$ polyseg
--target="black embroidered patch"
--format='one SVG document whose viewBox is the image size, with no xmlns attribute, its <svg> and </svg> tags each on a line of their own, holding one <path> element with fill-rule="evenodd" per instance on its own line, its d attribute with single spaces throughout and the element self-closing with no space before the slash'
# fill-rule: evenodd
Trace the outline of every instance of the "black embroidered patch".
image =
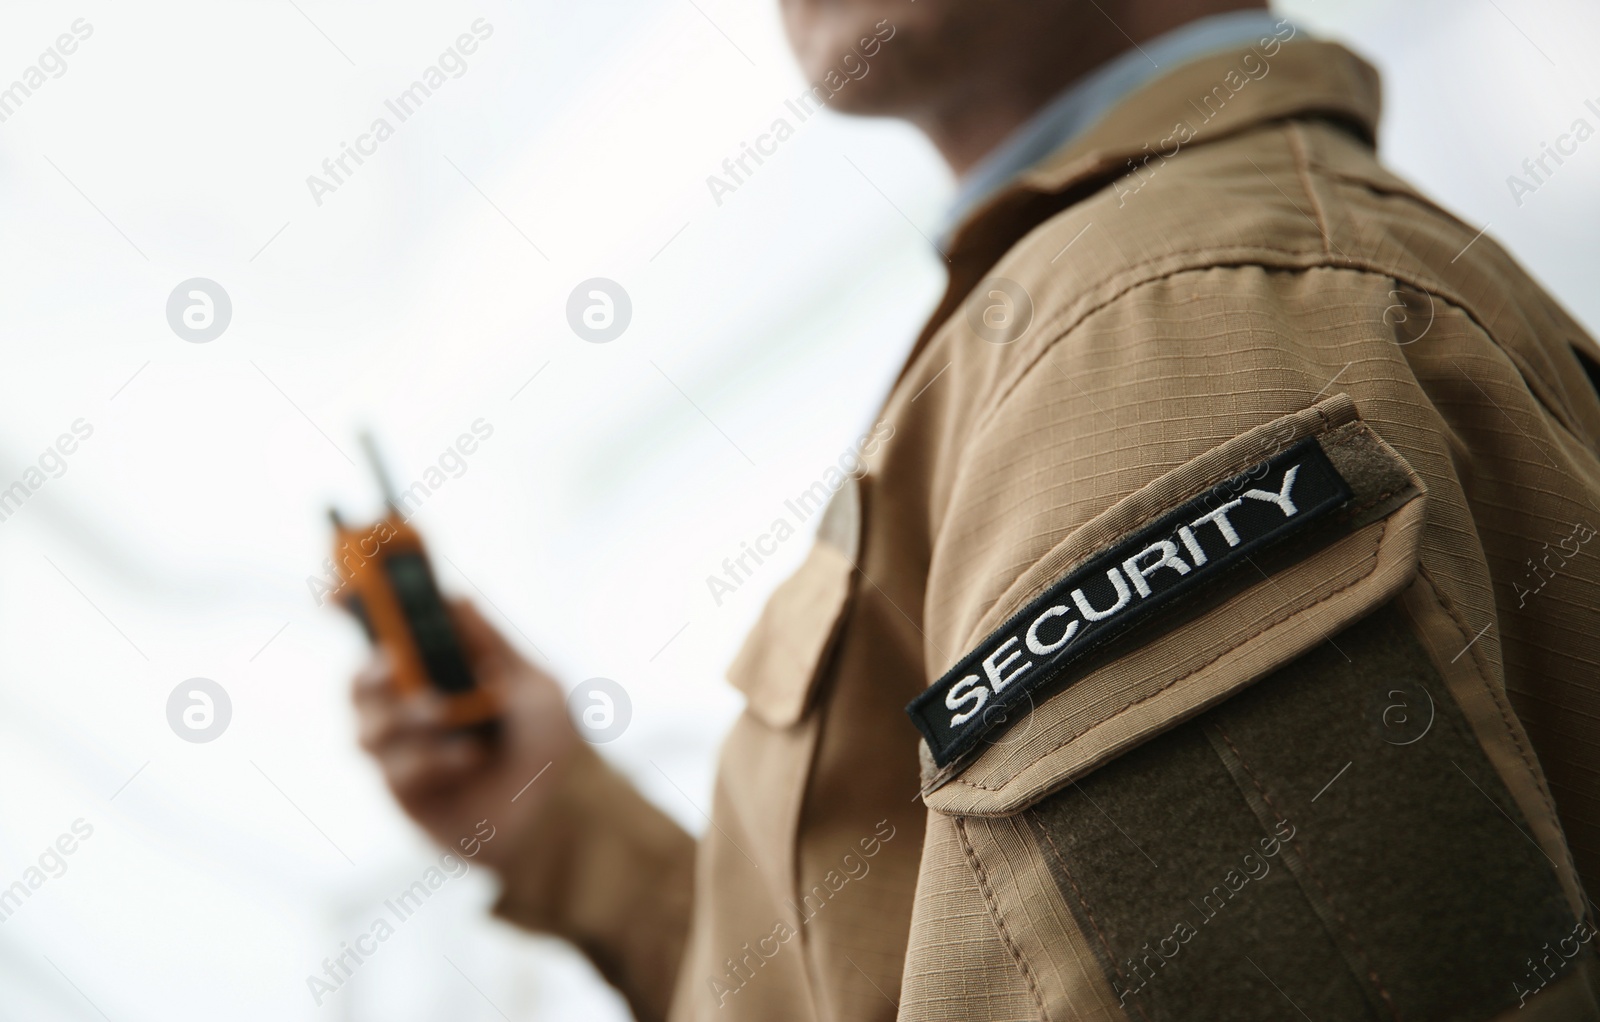
<svg viewBox="0 0 1600 1022">
<path fill-rule="evenodd" d="M 1309 438 L 1180 505 L 1082 563 L 1021 610 L 907 706 L 907 712 L 926 739 L 936 764 L 944 766 L 976 745 L 990 731 L 1006 722 L 1007 712 L 1058 677 L 1064 669 L 1180 597 L 1215 580 L 1249 555 L 1300 531 L 1350 500 L 1352 492 L 1314 438 Z"/>
</svg>

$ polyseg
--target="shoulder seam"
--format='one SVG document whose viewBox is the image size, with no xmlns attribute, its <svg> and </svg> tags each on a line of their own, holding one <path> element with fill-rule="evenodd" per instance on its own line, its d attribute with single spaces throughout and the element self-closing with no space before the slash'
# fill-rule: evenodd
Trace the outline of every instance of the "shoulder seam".
<svg viewBox="0 0 1600 1022">
<path fill-rule="evenodd" d="M 1316 193 L 1310 171 L 1310 162 L 1304 137 L 1299 124 L 1295 122 L 1285 122 L 1283 130 L 1292 154 L 1298 178 L 1314 213 L 1313 223 L 1317 228 L 1323 243 L 1324 256 L 1331 258 L 1334 248 L 1331 237 L 1330 226 L 1325 208 Z"/>
<path fill-rule="evenodd" d="M 1133 278 L 1111 295 L 1084 308 L 996 387 L 982 416 L 974 423 L 970 434 L 975 437 L 987 430 L 1017 389 L 1048 356 L 1051 351 L 1097 312 L 1107 309 L 1140 288 L 1184 274 L 1213 269 L 1237 269 L 1254 268 L 1267 271 L 1303 273 L 1315 270 L 1346 271 L 1421 290 L 1461 315 L 1489 341 L 1495 351 L 1508 360 L 1515 373 L 1557 427 L 1587 447 L 1581 431 L 1552 393 L 1548 398 L 1543 392 L 1552 389 L 1516 351 L 1503 342 L 1471 305 L 1439 280 L 1395 272 L 1393 268 L 1370 264 L 1351 258 L 1337 256 L 1299 264 L 1269 262 L 1257 259 L 1224 260 L 1215 259 Z M 1254 246 L 1257 250 L 1278 251 L 1293 255 L 1303 255 L 1267 246 Z M 965 455 L 962 456 L 958 475 L 965 472 Z M 1058 372 L 1065 372 L 1051 362 Z"/>
<path fill-rule="evenodd" d="M 1183 274 L 1207 270 L 1256 268 L 1267 271 L 1302 273 L 1321 269 L 1351 272 L 1404 284 L 1423 290 L 1459 310 L 1502 351 L 1508 350 L 1481 316 L 1455 291 L 1436 278 L 1399 272 L 1394 268 L 1346 256 L 1328 257 L 1270 246 L 1258 245 L 1224 249 L 1208 248 L 1166 253 L 1122 270 L 1150 269 L 1157 263 L 1175 256 L 1202 255 L 1210 257 L 1142 274 L 1131 274 L 1110 294 L 1067 311 L 1040 325 L 1041 331 L 1053 335 L 1007 375 L 987 398 L 987 409 L 973 427 L 974 434 L 983 431 L 1022 380 L 1027 377 L 1052 348 L 1072 334 L 1091 316 L 1117 303 L 1136 290 Z M 1113 283 L 1114 275 L 1084 289 L 1087 293 Z M 1278 253 L 1300 261 L 1263 259 L 1262 253 Z"/>
</svg>

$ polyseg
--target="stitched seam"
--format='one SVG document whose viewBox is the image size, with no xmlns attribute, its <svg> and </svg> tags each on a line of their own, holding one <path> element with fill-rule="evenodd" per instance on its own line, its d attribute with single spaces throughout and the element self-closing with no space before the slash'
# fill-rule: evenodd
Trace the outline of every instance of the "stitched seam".
<svg viewBox="0 0 1600 1022">
<path fill-rule="evenodd" d="M 1128 982 L 1116 962 L 1116 956 L 1099 926 L 1081 890 L 1074 879 L 1059 849 L 1048 829 L 1030 812 L 1027 817 L 1038 829 L 1045 839 L 1091 925 L 1111 965 L 1112 970 L 1126 987 Z M 1141 1018 L 1148 1019 L 1142 1005 L 1135 1001 L 1134 1006 Z M 1120 1000 L 1119 1005 L 1126 1007 Z"/>
<path fill-rule="evenodd" d="M 1344 173 L 1319 160 L 1311 162 L 1318 175 L 1333 183 L 1356 187 L 1371 193 L 1413 205 L 1470 233 L 1473 229 L 1454 214 L 1413 191 Z M 1446 297 L 1447 304 L 1453 305 L 1482 329 L 1492 342 L 1510 358 L 1518 372 L 1525 378 L 1536 380 L 1543 387 L 1558 397 L 1563 406 L 1559 408 L 1552 407 L 1535 394 L 1562 426 L 1583 444 L 1589 443 L 1580 436 L 1581 429 L 1572 418 L 1571 409 L 1565 406 L 1566 392 L 1558 387 L 1509 347 L 1501 343 L 1476 314 L 1454 299 Z M 1499 270 L 1513 266 L 1502 251 L 1497 251 Z M 1570 335 L 1571 329 L 1563 325 L 1557 329 Z M 1406 283 L 1396 276 L 1396 283 Z"/>
<path fill-rule="evenodd" d="M 1513 723 L 1514 715 L 1503 694 L 1490 680 L 1492 673 L 1486 670 L 1479 658 L 1479 650 L 1472 650 L 1471 661 L 1479 667 L 1479 681 L 1489 693 L 1506 727 L 1506 734 L 1519 754 L 1525 766 L 1533 777 L 1543 805 L 1559 825 L 1560 818 L 1547 793 L 1545 784 L 1537 783 L 1541 776 L 1529 752 L 1517 736 L 1518 730 Z M 1458 629 L 1459 637 L 1465 637 L 1468 633 L 1466 625 L 1452 604 L 1439 589 L 1425 567 L 1419 567 L 1419 573 L 1425 580 L 1440 606 Z"/>
<path fill-rule="evenodd" d="M 995 394 L 984 422 L 976 424 L 974 432 L 981 430 L 998 411 L 1013 388 L 1032 370 L 1048 351 L 1094 314 L 1109 307 L 1133 291 L 1184 274 L 1224 268 L 1256 268 L 1269 271 L 1284 270 L 1282 265 L 1248 258 L 1249 253 L 1269 252 L 1314 261 L 1299 264 L 1294 268 L 1304 271 L 1319 269 L 1343 270 L 1414 285 L 1459 308 L 1461 303 L 1452 299 L 1448 288 L 1431 278 L 1425 283 L 1404 277 L 1387 268 L 1346 257 L 1344 265 L 1314 253 L 1262 244 L 1248 246 L 1240 245 L 1223 248 L 1208 247 L 1178 250 L 1132 264 L 1121 272 L 1131 278 L 1113 293 L 1074 314 L 1071 308 L 1040 324 L 1041 333 L 1060 331 L 1053 340 L 1041 346 L 1032 363 L 1020 372 L 1003 393 Z M 1202 263 L 1181 265 L 1150 276 L 1139 275 L 1134 272 L 1177 257 L 1190 255 L 1209 255 L 1215 257 Z M 1107 278 L 1095 286 L 1109 286 L 1115 278 Z M 1229 253 L 1238 254 L 1236 259 L 1226 258 Z M 1092 292 L 1094 287 L 1083 289 Z"/>
<path fill-rule="evenodd" d="M 1398 184 L 1360 176 L 1358 173 L 1347 172 L 1320 158 L 1310 158 L 1308 167 L 1319 176 L 1337 184 L 1351 186 L 1382 197 L 1403 201 L 1431 215 L 1445 220 L 1457 227 L 1472 230 L 1453 213 L 1412 190 L 1402 182 Z"/>
<path fill-rule="evenodd" d="M 1322 402 L 1319 402 L 1311 406 L 1317 413 L 1322 422 L 1321 428 L 1313 431 L 1310 435 L 1319 435 L 1330 431 L 1334 428 L 1330 419 Z"/>
<path fill-rule="evenodd" d="M 1291 122 L 1285 124 L 1284 129 L 1302 187 L 1316 217 L 1316 225 L 1322 240 L 1325 256 L 1332 257 L 1332 246 L 1330 228 L 1325 210 L 1314 189 L 1310 174 L 1309 160 L 1303 139 L 1297 125 Z"/>
<path fill-rule="evenodd" d="M 1330 910 L 1344 928 L 1346 937 L 1367 966 L 1368 971 L 1367 978 L 1371 981 L 1397 1021 L 1400 1017 L 1394 1002 L 1377 973 L 1370 957 L 1360 943 L 1343 914 L 1334 903 L 1328 890 L 1313 869 L 1305 849 L 1297 838 L 1292 838 L 1291 843 L 1304 864 L 1307 875 L 1312 879 Z M 1221 726 L 1217 724 L 1213 727 L 1233 753 L 1241 767 L 1264 802 L 1281 820 L 1288 818 L 1276 805 L 1242 755 Z"/>
<path fill-rule="evenodd" d="M 1347 509 L 1347 514 L 1356 515 L 1382 503 L 1397 494 L 1407 489 L 1415 489 L 1414 485 L 1409 482 L 1405 486 L 1389 490 L 1375 496 L 1365 503 Z"/>
<path fill-rule="evenodd" d="M 1255 268 L 1270 271 L 1286 268 L 1263 260 L 1223 258 L 1224 253 L 1270 251 L 1305 259 L 1316 259 L 1315 254 L 1264 245 L 1180 250 L 1131 264 L 1082 291 L 1109 286 L 1120 277 L 1128 281 L 1099 301 L 1092 302 L 1076 313 L 1070 307 L 1040 323 L 1040 332 L 1056 334 L 1023 362 L 993 394 L 983 397 L 989 407 L 970 428 L 969 435 L 978 435 L 996 418 L 1013 391 L 1038 367 L 1055 347 L 1094 314 L 1109 307 L 1137 289 L 1183 275 L 1212 269 Z M 1345 256 L 1343 264 L 1326 257 L 1294 266 L 1300 272 L 1322 269 L 1355 273 L 1425 290 L 1462 314 L 1477 327 L 1496 350 L 1511 356 L 1485 319 L 1467 305 L 1466 300 L 1435 278 L 1399 272 L 1393 265 L 1385 266 L 1376 261 Z M 1178 266 L 1147 277 L 1133 272 L 1177 256 L 1202 254 L 1214 256 L 1203 263 Z M 968 453 L 976 447 L 970 439 L 955 467 L 950 493 L 959 492 L 970 464 Z M 933 541 L 934 549 L 940 546 L 951 520 L 948 514 Z M 1424 400 L 1431 408 L 1431 399 L 1424 394 Z M 1512 366 L 1521 372 L 1520 366 L 1514 361 Z M 924 351 L 934 350 L 931 342 Z"/>
<path fill-rule="evenodd" d="M 959 777 L 952 778 L 952 783 L 987 791 L 1001 791 L 1020 776 L 1021 772 L 1094 730 L 1105 725 L 1212 665 L 1290 618 L 1309 612 L 1370 577 L 1376 571 L 1378 556 L 1390 523 L 1385 518 L 1369 559 L 1372 565 L 1364 574 L 1316 601 L 1302 608 L 1283 611 L 1261 627 L 1220 652 L 1214 657 L 1185 674 L 1164 684 L 1157 690 L 1131 703 L 1102 720 L 1096 721 L 1083 730 L 1065 738 L 1058 744 L 1039 753 L 1015 773 L 1001 781 L 1000 786 L 992 787 Z"/>
<path fill-rule="evenodd" d="M 1507 350 L 1487 324 L 1454 290 L 1435 278 L 1398 271 L 1396 267 L 1356 256 L 1319 257 L 1314 253 L 1261 244 L 1248 246 L 1208 247 L 1178 250 L 1129 265 L 1083 291 L 1111 285 L 1119 276 L 1128 279 L 1119 289 L 1075 313 L 1070 308 L 1040 323 L 1040 333 L 1057 333 L 1053 340 L 1043 344 L 1026 365 L 988 400 L 989 407 L 982 420 L 974 424 L 973 433 L 981 432 L 997 414 L 1012 390 L 1043 360 L 1046 353 L 1096 313 L 1110 307 L 1132 291 L 1184 274 L 1216 269 L 1256 268 L 1268 271 L 1285 270 L 1285 265 L 1247 258 L 1247 253 L 1273 252 L 1310 261 L 1298 263 L 1291 268 L 1303 272 L 1320 269 L 1351 272 L 1411 286 L 1426 291 L 1466 316 L 1498 350 Z M 1181 265 L 1146 277 L 1133 272 L 1184 255 L 1209 255 L 1213 257 L 1202 263 Z"/>
<path fill-rule="evenodd" d="M 968 839 L 964 820 L 957 818 L 954 822 L 957 835 L 965 856 L 974 872 L 980 891 L 1003 944 L 1021 972 L 1031 994 L 1041 1013 L 1041 1018 L 1048 1019 L 1049 1015 L 1042 993 L 1030 966 L 1011 937 L 989 882 L 987 873 Z"/>
</svg>

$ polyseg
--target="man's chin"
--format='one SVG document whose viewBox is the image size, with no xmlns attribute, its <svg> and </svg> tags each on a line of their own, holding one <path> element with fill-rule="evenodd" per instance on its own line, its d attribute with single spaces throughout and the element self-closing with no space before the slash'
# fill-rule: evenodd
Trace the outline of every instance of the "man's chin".
<svg viewBox="0 0 1600 1022">
<path fill-rule="evenodd" d="M 885 18 L 857 27 L 852 17 L 849 32 L 836 23 L 826 32 L 812 32 L 796 45 L 798 61 L 808 86 L 835 112 L 864 116 L 896 116 L 903 110 L 906 90 L 905 31 Z"/>
</svg>

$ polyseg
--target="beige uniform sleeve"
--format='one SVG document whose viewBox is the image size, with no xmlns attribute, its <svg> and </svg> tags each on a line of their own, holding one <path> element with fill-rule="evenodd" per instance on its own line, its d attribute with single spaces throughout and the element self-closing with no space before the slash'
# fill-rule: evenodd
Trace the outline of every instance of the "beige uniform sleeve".
<svg viewBox="0 0 1600 1022">
<path fill-rule="evenodd" d="M 912 712 L 928 741 L 924 778 L 930 820 L 903 988 L 901 1019 L 1035 1017 L 1160 1022 L 1199 1017 L 1235 1022 L 1301 1010 L 1315 1018 L 1495 1018 L 1510 1011 L 1524 1018 L 1596 1018 L 1594 932 L 1541 772 L 1506 696 L 1489 574 L 1457 468 L 1462 455 L 1429 390 L 1441 363 L 1454 401 L 1516 383 L 1494 344 L 1466 318 L 1441 307 L 1424 347 L 1394 330 L 1392 281 L 1359 270 L 1274 273 L 1247 267 L 1178 274 L 1132 290 L 1063 336 L 1021 346 L 977 420 L 945 505 L 930 569 L 926 621 L 934 683 Z M 1496 452 L 1470 458 L 1486 478 Z M 970 924 L 980 902 L 988 926 Z"/>
<path fill-rule="evenodd" d="M 540 818 L 538 832 L 519 835 L 515 863 L 507 872 L 494 914 L 527 929 L 568 939 L 588 956 L 608 982 L 620 990 L 640 1022 L 655 1022 L 666 1017 L 687 937 L 693 886 L 694 839 L 652 804 L 587 746 Z"/>
</svg>

